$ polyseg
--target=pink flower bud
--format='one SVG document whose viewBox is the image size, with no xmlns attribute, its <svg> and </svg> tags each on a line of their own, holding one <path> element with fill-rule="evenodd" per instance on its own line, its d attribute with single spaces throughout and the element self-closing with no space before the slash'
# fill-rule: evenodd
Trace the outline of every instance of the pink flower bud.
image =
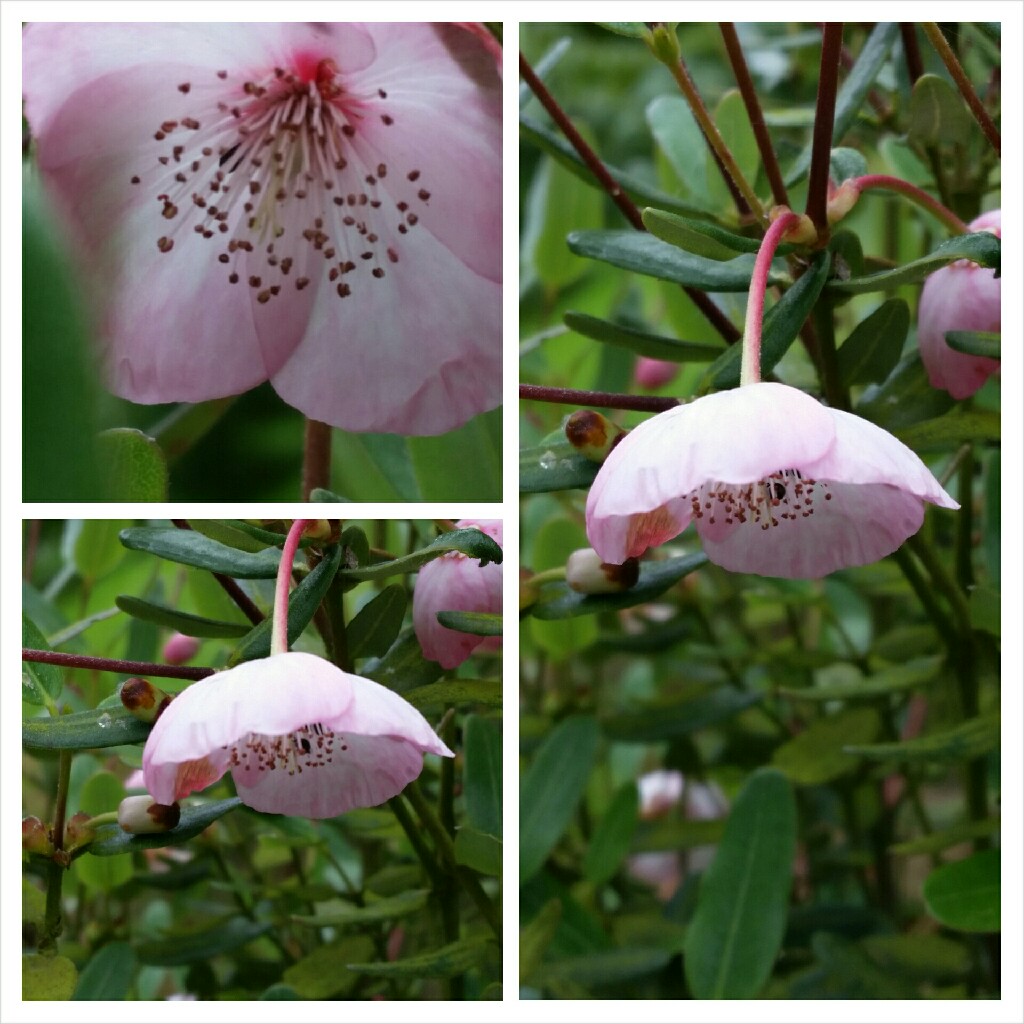
<svg viewBox="0 0 1024 1024">
<path fill-rule="evenodd" d="M 28 816 L 23 819 L 22 826 L 22 838 L 23 850 L 48 856 L 53 852 L 53 848 L 48 829 L 37 816 Z"/>
<path fill-rule="evenodd" d="M 201 642 L 196 638 L 179 633 L 175 633 L 165 642 L 162 652 L 163 660 L 167 663 L 173 665 L 185 664 L 195 657 Z"/>
<path fill-rule="evenodd" d="M 669 361 L 642 356 L 637 358 L 634 370 L 634 381 L 640 387 L 653 390 L 667 384 L 674 379 L 680 368 L 680 364 Z"/>
<path fill-rule="evenodd" d="M 166 805 L 156 803 L 150 795 L 125 797 L 121 802 L 118 809 L 118 822 L 123 831 L 133 834 L 158 833 L 168 831 L 176 827 L 180 819 L 180 808 L 177 803 Z"/>
<path fill-rule="evenodd" d="M 571 589 L 581 593 L 591 594 L 617 593 L 635 586 L 639 577 L 639 560 L 631 557 L 621 564 L 605 563 L 591 547 L 572 552 L 566 563 L 566 581 Z"/>
<path fill-rule="evenodd" d="M 951 348 L 944 337 L 947 331 L 999 332 L 1001 325 L 1001 286 L 992 269 L 983 268 L 968 260 L 961 260 L 937 271 L 926 279 L 921 296 L 918 313 L 918 340 L 921 358 L 933 387 L 944 389 L 955 399 L 963 399 L 975 393 L 1000 366 L 1000 360 L 961 353 Z M 980 216 L 969 225 L 972 231 L 989 230 L 1001 238 L 1001 212 L 994 210 Z"/>
</svg>

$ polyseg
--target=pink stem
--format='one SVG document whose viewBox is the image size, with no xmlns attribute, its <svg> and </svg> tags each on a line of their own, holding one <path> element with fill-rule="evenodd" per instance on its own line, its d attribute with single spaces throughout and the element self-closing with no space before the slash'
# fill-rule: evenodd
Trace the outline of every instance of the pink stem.
<svg viewBox="0 0 1024 1024">
<path fill-rule="evenodd" d="M 896 192 L 906 196 L 934 215 L 956 234 L 967 234 L 971 229 L 954 213 L 926 192 L 906 181 L 892 176 L 876 174 L 851 179 L 850 182 L 860 193 L 871 188 Z"/>
<path fill-rule="evenodd" d="M 276 654 L 285 653 L 288 649 L 287 623 L 288 617 L 288 599 L 294 560 L 303 532 L 312 521 L 307 519 L 296 519 L 289 530 L 283 548 L 276 583 L 271 644 L 270 652 L 272 656 Z"/>
<path fill-rule="evenodd" d="M 740 381 L 741 385 L 760 382 L 761 376 L 760 366 L 761 338 L 765 294 L 771 264 L 778 246 L 786 232 L 800 222 L 801 217 L 791 211 L 778 217 L 770 226 L 763 239 L 757 255 L 749 292 L 745 321 Z"/>
</svg>

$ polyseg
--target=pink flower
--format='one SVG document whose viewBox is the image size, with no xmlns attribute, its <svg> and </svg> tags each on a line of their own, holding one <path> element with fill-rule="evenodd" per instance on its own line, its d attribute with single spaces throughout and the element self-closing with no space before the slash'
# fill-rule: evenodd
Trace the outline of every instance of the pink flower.
<svg viewBox="0 0 1024 1024">
<path fill-rule="evenodd" d="M 194 658 L 200 646 L 200 642 L 197 638 L 184 635 L 176 632 L 169 637 L 162 648 L 162 657 L 164 661 L 172 665 L 179 665 L 184 664 Z"/>
<path fill-rule="evenodd" d="M 452 669 L 465 661 L 476 648 L 484 645 L 486 649 L 495 649 L 500 646 L 500 638 L 487 638 L 447 628 L 438 622 L 437 613 L 441 611 L 455 611 L 500 613 L 502 609 L 502 565 L 491 562 L 482 567 L 477 560 L 458 552 L 449 552 L 424 566 L 418 573 L 413 598 L 413 622 L 415 631 L 425 657 L 439 663 L 444 669 Z M 503 541 L 502 520 L 461 520 L 456 524 L 459 528 L 476 527 L 501 545 Z"/>
<path fill-rule="evenodd" d="M 95 299 L 106 378 L 115 394 L 140 403 L 196 402 L 242 392 L 270 379 L 281 397 L 309 417 L 351 430 L 437 434 L 501 403 L 501 83 L 492 54 L 476 34 L 448 24 L 80 24 L 36 23 L 24 30 L 24 109 L 37 143 L 39 169 L 81 249 Z"/>
<path fill-rule="evenodd" d="M 375 806 L 394 796 L 421 773 L 424 752 L 454 756 L 415 708 L 391 691 L 370 680 L 344 672 L 327 661 L 308 653 L 286 652 L 229 669 L 192 684 L 172 701 L 151 732 L 142 755 L 145 785 L 156 802 L 168 805 L 212 784 L 230 769 L 241 800 L 258 811 L 316 818 L 333 817 L 357 807 Z"/>
<path fill-rule="evenodd" d="M 677 374 L 680 368 L 680 364 L 648 357 L 637 357 L 634 369 L 634 379 L 637 385 L 646 389 L 656 389 L 670 382 Z"/>
<path fill-rule="evenodd" d="M 646 773 L 637 780 L 639 800 L 639 817 L 646 820 L 660 817 L 665 814 L 683 798 L 684 778 L 680 771 L 663 769 Z"/>
<path fill-rule="evenodd" d="M 778 383 L 757 383 L 703 397 L 650 418 L 627 435 L 607 457 L 589 493 L 585 514 L 590 542 L 606 562 L 621 562 L 680 534 L 694 519 L 709 560 L 732 571 L 790 578 L 817 578 L 843 567 L 870 563 L 892 552 L 921 527 L 925 500 L 949 509 L 958 507 L 912 451 L 884 430 L 852 414 L 827 408 L 798 390 Z"/>
<path fill-rule="evenodd" d="M 962 353 L 951 348 L 945 338 L 945 332 L 954 330 L 988 332 L 999 332 L 1001 325 L 1001 286 L 992 269 L 983 268 L 968 260 L 961 260 L 937 271 L 926 279 L 921 296 L 918 313 L 918 339 L 921 357 L 933 387 L 945 389 L 954 399 L 963 399 L 975 393 L 1000 366 L 999 360 Z M 995 210 L 979 216 L 969 226 L 972 231 L 989 230 L 1001 238 L 1001 211 Z"/>
</svg>

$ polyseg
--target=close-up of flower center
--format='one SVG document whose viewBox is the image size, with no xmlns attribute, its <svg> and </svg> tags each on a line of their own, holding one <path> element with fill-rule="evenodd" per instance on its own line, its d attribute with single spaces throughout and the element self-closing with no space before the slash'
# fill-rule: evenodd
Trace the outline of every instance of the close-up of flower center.
<svg viewBox="0 0 1024 1024">
<path fill-rule="evenodd" d="M 267 303 L 285 288 L 304 290 L 319 274 L 326 275 L 339 299 L 386 276 L 388 266 L 401 260 L 402 238 L 418 224 L 419 212 L 431 199 L 418 167 L 390 164 L 382 149 L 382 130 L 396 125 L 385 89 L 363 90 L 350 88 L 334 60 L 300 53 L 289 67 L 276 66 L 261 75 L 234 75 L 222 70 L 168 87 L 166 117 L 153 125 L 153 139 L 161 145 L 154 163 L 132 168 L 130 183 L 153 194 L 153 244 L 169 258 L 190 259 L 190 245 L 214 245 L 228 283 L 252 289 L 258 302 Z"/>
<path fill-rule="evenodd" d="M 778 471 L 753 484 L 735 485 L 715 482 L 707 484 L 685 496 L 690 503 L 694 520 L 701 521 L 705 528 L 720 529 L 750 522 L 765 530 L 780 526 L 784 521 L 796 522 L 811 517 L 821 500 L 830 501 L 833 497 L 826 485 L 813 479 L 805 478 L 799 470 Z"/>
<path fill-rule="evenodd" d="M 302 774 L 304 770 L 332 765 L 335 756 L 349 749 L 345 740 L 321 724 L 311 724 L 285 735 L 274 736 L 255 733 L 249 733 L 229 749 L 229 766 L 245 773 L 260 773 L 279 770 L 290 775 Z"/>
</svg>

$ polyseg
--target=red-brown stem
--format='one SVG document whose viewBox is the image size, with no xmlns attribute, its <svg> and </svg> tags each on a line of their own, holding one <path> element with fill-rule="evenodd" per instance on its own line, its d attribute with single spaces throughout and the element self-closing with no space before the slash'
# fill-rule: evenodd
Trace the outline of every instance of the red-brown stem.
<svg viewBox="0 0 1024 1024">
<path fill-rule="evenodd" d="M 965 234 L 970 232 L 970 228 L 954 213 L 926 192 L 906 181 L 892 176 L 877 174 L 851 179 L 852 183 L 861 192 L 871 189 L 877 189 L 895 192 L 904 195 L 934 215 L 956 234 Z"/>
<path fill-rule="evenodd" d="M 758 251 L 749 290 L 745 322 L 740 381 L 741 385 L 761 382 L 760 362 L 761 346 L 761 336 L 765 295 L 771 263 L 776 250 L 786 231 L 800 223 L 799 214 L 788 212 L 777 218 L 769 227 Z"/>
<path fill-rule="evenodd" d="M 215 579 L 253 625 L 257 625 L 264 620 L 264 615 L 233 578 L 220 573 L 215 572 L 211 573 Z M 191 530 L 190 526 L 186 520 L 178 519 L 171 519 L 172 524 L 182 530 Z"/>
<path fill-rule="evenodd" d="M 534 94 L 599 183 L 623 213 L 636 230 L 646 231 L 640 211 L 623 189 L 607 170 L 600 159 L 583 138 L 520 51 L 520 73 Z M 730 344 L 738 340 L 740 336 L 739 330 L 706 294 L 694 288 L 682 286 L 685 292 L 716 331 Z"/>
<path fill-rule="evenodd" d="M 52 651 L 22 648 L 22 660 L 52 664 L 72 668 L 82 668 L 97 671 L 108 671 L 123 674 L 192 680 L 193 681 L 205 678 L 215 673 L 216 669 L 205 667 L 173 666 L 164 664 L 122 660 Z"/>
<path fill-rule="evenodd" d="M 676 398 L 653 396 L 643 396 L 564 388 L 559 388 L 525 384 L 519 384 L 519 398 L 524 399 L 584 407 L 588 406 L 636 411 L 661 412 L 680 404 Z"/>
<path fill-rule="evenodd" d="M 921 26 L 938 53 L 989 142 L 993 147 L 997 155 L 1001 155 L 1001 137 L 999 132 L 973 87 L 955 54 L 936 23 L 925 23 Z"/>
<path fill-rule="evenodd" d="M 813 137 L 813 144 L 809 178 L 806 212 L 817 230 L 821 244 L 828 240 L 829 232 L 827 209 L 829 171 L 842 40 L 843 23 L 825 23 L 823 27 L 823 39 Z"/>
<path fill-rule="evenodd" d="M 330 484 L 330 474 L 332 429 L 328 424 L 308 418 L 305 421 L 303 466 L 302 471 L 301 496 L 303 501 L 309 501 L 311 493 L 314 489 L 328 489 Z"/>
<path fill-rule="evenodd" d="M 732 23 L 719 23 L 720 29 L 728 56 L 751 124 L 776 205 L 789 205 L 788 194 L 767 128 L 753 81 L 751 77 L 735 27 Z"/>
<path fill-rule="evenodd" d="M 916 35 L 916 28 L 914 23 L 900 23 L 900 31 L 909 80 L 912 87 L 924 73 L 923 63 Z"/>
</svg>

